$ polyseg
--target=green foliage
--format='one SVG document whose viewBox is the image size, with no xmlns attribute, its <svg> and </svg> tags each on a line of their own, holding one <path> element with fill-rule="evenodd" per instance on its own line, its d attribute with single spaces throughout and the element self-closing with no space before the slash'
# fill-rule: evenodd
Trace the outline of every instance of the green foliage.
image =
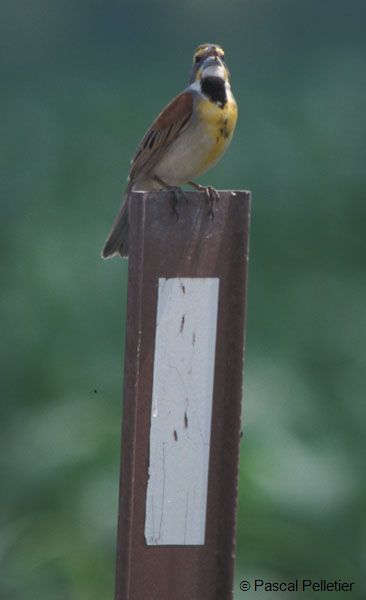
<svg viewBox="0 0 366 600">
<path fill-rule="evenodd" d="M 5 98 L 1 155 L 4 190 L 0 226 L 4 282 L 0 301 L 2 317 L 1 434 L 1 558 L 0 597 L 5 600 L 99 600 L 112 597 L 117 506 L 126 276 L 125 262 L 100 260 L 99 252 L 119 204 L 130 158 L 140 137 L 161 106 L 185 86 L 195 45 L 208 41 L 220 42 L 226 49 L 240 112 L 237 134 L 225 159 L 203 180 L 220 188 L 247 188 L 253 191 L 244 419 L 240 489 L 237 578 L 342 578 L 357 582 L 352 598 L 363 598 L 362 568 L 365 494 L 364 471 L 364 427 L 366 206 L 365 201 L 365 5 L 361 2 L 328 1 L 192 2 L 78 2 L 38 3 L 7 3 L 3 10 L 2 88 Z"/>
</svg>

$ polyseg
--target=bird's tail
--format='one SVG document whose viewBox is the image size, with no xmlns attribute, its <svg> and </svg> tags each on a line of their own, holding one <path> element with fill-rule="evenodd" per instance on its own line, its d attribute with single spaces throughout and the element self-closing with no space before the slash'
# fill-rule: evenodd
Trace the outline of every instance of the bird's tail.
<svg viewBox="0 0 366 600">
<path fill-rule="evenodd" d="M 128 208 L 129 193 L 126 193 L 124 201 L 110 232 L 101 254 L 102 258 L 106 259 L 118 254 L 121 258 L 127 258 L 129 251 L 129 231 Z"/>
</svg>

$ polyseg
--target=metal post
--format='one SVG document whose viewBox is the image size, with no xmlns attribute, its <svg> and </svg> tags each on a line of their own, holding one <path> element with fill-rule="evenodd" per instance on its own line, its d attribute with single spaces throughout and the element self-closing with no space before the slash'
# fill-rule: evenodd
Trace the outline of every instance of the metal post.
<svg viewBox="0 0 366 600">
<path fill-rule="evenodd" d="M 115 600 L 228 600 L 232 598 L 236 524 L 237 489 L 241 418 L 242 381 L 246 300 L 250 193 L 241 191 L 224 191 L 214 209 L 214 220 L 208 216 L 204 193 L 187 193 L 188 201 L 182 200 L 177 207 L 179 219 L 172 212 L 170 192 L 150 193 L 134 192 L 130 200 L 130 246 L 121 469 Z"/>
</svg>

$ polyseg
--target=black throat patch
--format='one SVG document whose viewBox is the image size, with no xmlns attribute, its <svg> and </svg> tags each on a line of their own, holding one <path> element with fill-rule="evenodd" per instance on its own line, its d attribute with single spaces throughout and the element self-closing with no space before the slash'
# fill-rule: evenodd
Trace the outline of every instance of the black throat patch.
<svg viewBox="0 0 366 600">
<path fill-rule="evenodd" d="M 208 76 L 203 78 L 201 82 L 201 87 L 202 93 L 206 95 L 211 101 L 218 104 L 222 109 L 227 102 L 227 98 L 225 86 L 225 82 L 222 78 L 214 76 Z"/>
</svg>

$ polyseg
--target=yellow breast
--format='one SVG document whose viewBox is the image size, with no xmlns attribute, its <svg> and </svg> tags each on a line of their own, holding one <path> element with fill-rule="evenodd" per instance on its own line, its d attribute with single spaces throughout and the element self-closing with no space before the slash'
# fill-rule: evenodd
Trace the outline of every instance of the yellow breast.
<svg viewBox="0 0 366 600">
<path fill-rule="evenodd" d="M 206 157 L 202 157 L 202 172 L 217 162 L 221 155 L 224 153 L 230 142 L 236 125 L 238 112 L 236 103 L 234 99 L 229 99 L 222 109 L 216 104 L 207 99 L 200 98 L 197 104 L 197 115 L 205 134 L 208 135 L 212 143 L 211 148 Z"/>
</svg>

